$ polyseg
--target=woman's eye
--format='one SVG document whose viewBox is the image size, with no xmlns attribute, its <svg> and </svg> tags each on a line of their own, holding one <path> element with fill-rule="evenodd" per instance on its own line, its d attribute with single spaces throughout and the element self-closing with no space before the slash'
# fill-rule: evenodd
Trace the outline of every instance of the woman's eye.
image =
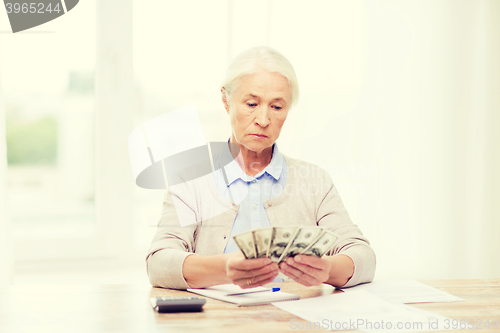
<svg viewBox="0 0 500 333">
<path fill-rule="evenodd" d="M 274 109 L 279 110 L 283 109 L 282 108 L 281 106 L 274 106 Z"/>
<path fill-rule="evenodd" d="M 254 107 L 258 104 L 254 103 L 248 103 L 246 104 L 250 107 Z"/>
</svg>

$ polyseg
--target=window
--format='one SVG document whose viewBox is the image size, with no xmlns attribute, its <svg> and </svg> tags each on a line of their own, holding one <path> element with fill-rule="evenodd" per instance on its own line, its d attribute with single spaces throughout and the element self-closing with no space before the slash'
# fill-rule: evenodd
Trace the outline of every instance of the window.
<svg viewBox="0 0 500 333">
<path fill-rule="evenodd" d="M 27 260 L 73 256 L 85 253 L 81 248 L 73 246 L 96 235 L 94 189 L 94 82 L 96 43 L 95 2 L 85 1 L 78 4 L 78 9 L 37 28 L 14 34 L 3 34 L 0 38 L 1 49 L 0 68 L 3 100 L 5 104 L 8 171 L 8 199 L 15 243 L 15 257 L 19 260 Z M 1 30 L 10 30 L 7 17 L 3 18 Z"/>
</svg>

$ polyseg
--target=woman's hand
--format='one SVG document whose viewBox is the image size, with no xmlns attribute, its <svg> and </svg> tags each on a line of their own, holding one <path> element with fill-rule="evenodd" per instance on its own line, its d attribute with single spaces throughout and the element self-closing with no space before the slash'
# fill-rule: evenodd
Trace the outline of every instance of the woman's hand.
<svg viewBox="0 0 500 333">
<path fill-rule="evenodd" d="M 297 282 L 307 286 L 315 286 L 327 281 L 330 277 L 331 263 L 326 257 L 319 258 L 314 256 L 306 255 L 297 255 L 297 256 L 288 258 L 280 264 L 280 271 Z"/>
<path fill-rule="evenodd" d="M 231 279 L 234 284 L 239 285 L 242 289 L 257 287 L 272 282 L 279 272 L 279 269 L 276 263 L 272 262 L 269 258 L 249 259 L 245 259 L 242 253 L 239 251 L 228 256 L 226 263 L 226 273 L 228 278 Z"/>
</svg>

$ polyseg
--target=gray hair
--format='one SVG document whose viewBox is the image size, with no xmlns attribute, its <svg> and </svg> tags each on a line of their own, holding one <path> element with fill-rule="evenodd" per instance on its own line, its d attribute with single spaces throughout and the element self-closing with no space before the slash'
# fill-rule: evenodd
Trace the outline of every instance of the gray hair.
<svg viewBox="0 0 500 333">
<path fill-rule="evenodd" d="M 229 100 L 238 86 L 239 80 L 247 76 L 263 70 L 273 73 L 278 73 L 287 79 L 291 89 L 291 107 L 297 103 L 299 95 L 299 88 L 295 72 L 291 63 L 280 53 L 274 49 L 266 46 L 257 46 L 249 49 L 241 53 L 233 59 L 226 71 L 226 75 L 221 86 L 225 89 L 226 97 Z"/>
</svg>

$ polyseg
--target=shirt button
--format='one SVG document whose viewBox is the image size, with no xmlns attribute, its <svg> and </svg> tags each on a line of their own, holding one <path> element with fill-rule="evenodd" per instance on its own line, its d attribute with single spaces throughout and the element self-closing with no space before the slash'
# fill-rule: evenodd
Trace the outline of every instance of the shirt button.
<svg viewBox="0 0 500 333">
<path fill-rule="evenodd" d="M 252 183 L 256 183 L 256 182 L 255 178 L 252 182 Z"/>
<path fill-rule="evenodd" d="M 254 204 L 252 207 L 255 211 L 257 209 L 257 205 Z"/>
</svg>

